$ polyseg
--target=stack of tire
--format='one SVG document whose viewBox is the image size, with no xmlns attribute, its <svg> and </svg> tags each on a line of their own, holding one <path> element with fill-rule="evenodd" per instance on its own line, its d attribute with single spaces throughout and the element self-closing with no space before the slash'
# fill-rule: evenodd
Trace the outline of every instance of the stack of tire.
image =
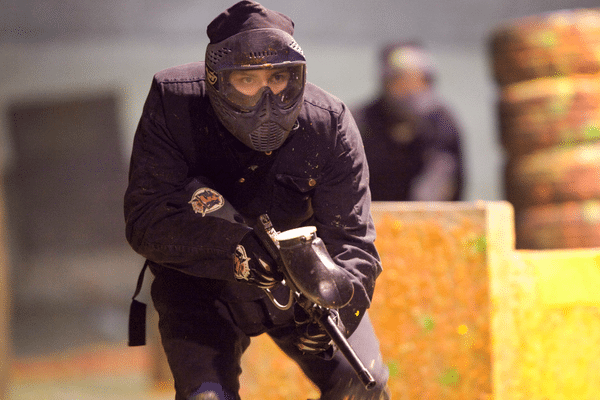
<svg viewBox="0 0 600 400">
<path fill-rule="evenodd" d="M 498 108 L 500 139 L 506 155 L 504 186 L 506 199 L 514 205 L 517 249 L 548 249 L 600 247 L 600 8 L 592 9 L 564 10 L 510 21 L 492 31 L 490 43 L 493 73 L 499 88 Z"/>
</svg>

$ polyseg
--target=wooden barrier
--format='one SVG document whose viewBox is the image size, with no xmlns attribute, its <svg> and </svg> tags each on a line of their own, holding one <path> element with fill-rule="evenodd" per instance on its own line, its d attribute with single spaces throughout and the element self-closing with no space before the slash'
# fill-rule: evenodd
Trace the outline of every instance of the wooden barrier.
<svg viewBox="0 0 600 400">
<path fill-rule="evenodd" d="M 492 382 L 489 299 L 490 295 L 489 266 L 491 257 L 504 257 L 513 242 L 511 237 L 496 240 L 506 221 L 511 221 L 511 209 L 504 204 L 430 203 L 384 203 L 374 205 L 373 211 L 378 237 L 376 243 L 381 256 L 384 271 L 378 281 L 371 311 L 373 322 L 381 344 L 382 352 L 390 370 L 389 385 L 394 398 L 421 399 L 486 399 L 492 394 Z"/>
<path fill-rule="evenodd" d="M 516 251 L 502 274 L 503 291 L 494 298 L 496 312 L 496 326 L 492 334 L 497 343 L 495 367 L 497 371 L 498 382 L 495 386 L 495 398 L 505 400 L 529 399 L 536 400 L 574 399 L 595 400 L 599 398 L 600 388 L 600 249 L 572 250 Z"/>
</svg>

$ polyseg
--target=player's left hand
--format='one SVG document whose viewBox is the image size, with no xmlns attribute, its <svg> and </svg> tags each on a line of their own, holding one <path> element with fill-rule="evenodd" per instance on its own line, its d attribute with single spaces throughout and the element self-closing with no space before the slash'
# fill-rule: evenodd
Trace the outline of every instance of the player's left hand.
<svg viewBox="0 0 600 400">
<path fill-rule="evenodd" d="M 331 359 L 337 350 L 337 347 L 326 332 L 316 321 L 312 320 L 308 313 L 298 304 L 294 304 L 294 318 L 296 325 L 296 329 L 298 336 L 295 343 L 299 350 L 306 354 L 311 354 L 316 355 L 325 359 Z M 346 331 L 337 310 L 330 310 L 333 318 L 341 332 Z"/>
</svg>

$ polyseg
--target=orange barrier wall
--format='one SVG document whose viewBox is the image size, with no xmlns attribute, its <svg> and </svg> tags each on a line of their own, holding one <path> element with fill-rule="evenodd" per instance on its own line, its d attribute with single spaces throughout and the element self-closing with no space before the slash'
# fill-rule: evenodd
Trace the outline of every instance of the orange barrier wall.
<svg viewBox="0 0 600 400">
<path fill-rule="evenodd" d="M 497 399 L 529 399 L 536 400 L 573 399 L 596 400 L 600 393 L 600 249 L 583 250 L 571 250 L 517 251 L 503 273 L 503 291 L 495 297 L 496 321 L 493 338 L 497 338 L 497 355 L 494 366 L 497 370 L 498 383 L 495 392 Z"/>
<path fill-rule="evenodd" d="M 489 255 L 498 249 L 490 243 L 490 236 L 499 236 L 491 229 L 493 211 L 499 218 L 494 219 L 501 223 L 510 219 L 509 210 L 501 205 L 398 203 L 374 204 L 374 215 L 378 235 L 376 243 L 382 259 L 384 271 L 377 285 L 371 313 L 391 375 L 389 385 L 395 398 L 420 399 L 488 399 L 492 392 L 492 372 L 491 368 Z"/>
</svg>

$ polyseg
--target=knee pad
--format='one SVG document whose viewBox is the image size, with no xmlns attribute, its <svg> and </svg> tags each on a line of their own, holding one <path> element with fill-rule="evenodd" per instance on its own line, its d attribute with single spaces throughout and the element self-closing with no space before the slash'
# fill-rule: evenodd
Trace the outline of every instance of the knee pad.
<svg viewBox="0 0 600 400">
<path fill-rule="evenodd" d="M 211 390 L 211 391 L 204 392 L 196 395 L 191 398 L 191 400 L 220 400 L 220 399 L 219 395 L 215 392 Z"/>
<path fill-rule="evenodd" d="M 221 384 L 206 382 L 191 396 L 186 400 L 234 400 L 234 397 L 225 394 Z"/>
</svg>

